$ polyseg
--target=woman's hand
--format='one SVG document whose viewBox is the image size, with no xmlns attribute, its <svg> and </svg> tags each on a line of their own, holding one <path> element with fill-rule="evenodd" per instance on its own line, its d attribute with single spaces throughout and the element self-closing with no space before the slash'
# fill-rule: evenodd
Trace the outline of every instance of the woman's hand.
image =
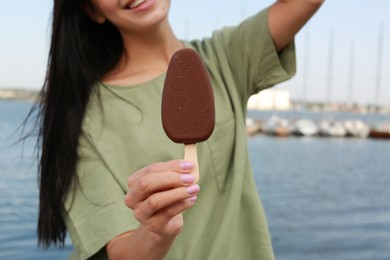
<svg viewBox="0 0 390 260">
<path fill-rule="evenodd" d="M 182 212 L 194 205 L 197 198 L 196 196 L 199 191 L 199 186 L 194 183 L 194 176 L 190 174 L 194 165 L 190 162 L 175 160 L 150 165 L 137 171 L 128 178 L 128 184 L 129 190 L 125 199 L 126 205 L 133 210 L 135 216 L 146 230 L 150 232 L 153 237 L 159 239 L 168 238 L 177 235 L 181 230 L 183 226 L 183 221 Z"/>
<path fill-rule="evenodd" d="M 120 235 L 111 240 L 106 246 L 107 253 L 110 259 L 163 259 L 168 252 L 177 234 L 179 234 L 183 226 L 183 219 L 182 212 L 194 205 L 199 191 L 199 186 L 194 183 L 194 176 L 190 174 L 194 166 L 192 163 L 180 160 L 167 161 L 169 162 L 156 163 L 148 166 L 137 171 L 128 178 L 128 185 L 129 189 L 126 195 L 125 200 L 126 205 L 133 210 L 135 216 L 141 224 L 138 228 Z"/>
</svg>

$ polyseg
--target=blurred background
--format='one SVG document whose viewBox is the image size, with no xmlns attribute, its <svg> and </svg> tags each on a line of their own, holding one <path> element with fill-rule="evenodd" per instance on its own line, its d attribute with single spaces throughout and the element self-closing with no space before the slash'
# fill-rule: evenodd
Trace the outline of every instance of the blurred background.
<svg viewBox="0 0 390 260">
<path fill-rule="evenodd" d="M 390 73 L 388 73 L 390 65 L 390 45 L 390 3 L 386 0 L 363 0 L 345 1 L 327 0 L 320 10 L 296 37 L 298 74 L 295 78 L 277 87 L 278 88 L 288 89 L 292 99 L 328 102 L 355 102 L 363 104 L 371 104 L 378 102 L 384 105 L 389 103 L 390 97 Z M 0 40 L 0 88 L 39 88 L 43 82 L 50 36 L 50 22 L 52 1 L 46 0 L 29 1 L 25 0 L 19 0 L 2 7 L 0 11 L 0 32 L 2 36 Z M 185 39 L 200 38 L 211 35 L 212 31 L 223 26 L 235 25 L 245 18 L 270 5 L 274 1 L 268 0 L 249 0 L 242 2 L 227 0 L 217 0 L 211 1 L 199 0 L 197 1 L 172 1 L 170 20 L 178 37 Z M 378 81 L 380 86 L 379 97 L 375 97 Z"/>
<path fill-rule="evenodd" d="M 253 96 L 248 104 L 248 144 L 258 189 L 267 214 L 277 259 L 390 259 L 390 170 L 390 72 L 390 0 L 360 0 L 348 1 L 326 0 L 321 9 L 296 36 L 297 74 L 293 79 Z M 0 8 L 0 102 L 0 259 L 65 259 L 73 247 L 68 239 L 65 249 L 52 249 L 47 252 L 36 249 L 36 227 L 38 195 L 34 137 L 19 143 L 21 125 L 31 107 L 34 96 L 43 84 L 49 46 L 52 0 L 15 0 Z M 220 0 L 175 1 L 171 3 L 170 21 L 178 37 L 184 39 L 196 39 L 210 36 L 213 30 L 236 24 L 271 4 L 271 0 L 224 1 Z"/>
</svg>

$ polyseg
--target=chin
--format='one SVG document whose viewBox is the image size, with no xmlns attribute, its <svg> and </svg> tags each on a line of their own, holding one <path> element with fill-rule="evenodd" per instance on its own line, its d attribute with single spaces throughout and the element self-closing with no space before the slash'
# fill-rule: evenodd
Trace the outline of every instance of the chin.
<svg viewBox="0 0 390 260">
<path fill-rule="evenodd" d="M 168 18 L 168 16 L 169 6 L 159 6 L 158 8 L 151 13 L 144 17 L 144 19 L 142 19 L 142 26 L 141 23 L 139 29 L 155 28 L 155 27 L 163 24 L 167 22 Z"/>
</svg>

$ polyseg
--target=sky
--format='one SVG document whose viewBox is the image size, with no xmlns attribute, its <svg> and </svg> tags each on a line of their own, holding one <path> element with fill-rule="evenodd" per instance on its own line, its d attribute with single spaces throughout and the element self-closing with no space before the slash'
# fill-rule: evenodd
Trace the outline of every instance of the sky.
<svg viewBox="0 0 390 260">
<path fill-rule="evenodd" d="M 289 90 L 291 98 L 318 102 L 351 102 L 363 104 L 377 103 L 390 106 L 390 0 L 326 0 L 320 10 L 296 36 L 297 74 L 293 79 L 277 85 L 276 88 Z M 50 25 L 53 1 L 49 0 L 12 0 L 1 6 L 0 14 L 0 88 L 17 88 L 38 89 L 42 86 L 46 67 L 50 36 Z M 235 25 L 273 3 L 271 0 L 246 0 L 242 1 L 224 0 L 196 0 L 172 0 L 169 19 L 177 36 L 183 39 L 197 39 L 210 36 L 213 31 L 222 27 Z M 379 97 L 375 98 L 376 88 Z M 384 32 L 380 38 L 380 31 Z"/>
</svg>

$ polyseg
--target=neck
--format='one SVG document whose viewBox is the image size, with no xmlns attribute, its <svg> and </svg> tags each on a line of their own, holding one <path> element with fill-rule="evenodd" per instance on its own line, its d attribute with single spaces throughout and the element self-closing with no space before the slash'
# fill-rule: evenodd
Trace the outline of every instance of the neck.
<svg viewBox="0 0 390 260">
<path fill-rule="evenodd" d="M 124 55 L 115 69 L 108 74 L 105 80 L 107 82 L 120 85 L 129 85 L 147 81 L 165 72 L 166 72 L 170 59 L 175 52 L 183 47 L 182 42 L 177 39 L 172 30 L 170 25 L 166 19 L 163 23 L 159 24 L 159 26 L 143 32 L 122 32 L 122 36 L 124 45 Z"/>
</svg>

